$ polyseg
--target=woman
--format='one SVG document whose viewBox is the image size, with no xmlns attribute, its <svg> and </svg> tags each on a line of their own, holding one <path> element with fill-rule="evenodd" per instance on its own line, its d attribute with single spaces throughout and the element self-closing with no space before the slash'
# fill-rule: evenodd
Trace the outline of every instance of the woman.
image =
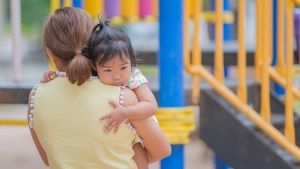
<svg viewBox="0 0 300 169">
<path fill-rule="evenodd" d="M 82 10 L 68 7 L 56 10 L 54 14 L 50 16 L 45 25 L 43 36 L 43 45 L 47 57 L 55 63 L 59 77 L 47 83 L 41 84 L 34 88 L 30 94 L 29 100 L 28 117 L 30 129 L 34 141 L 45 164 L 55 169 L 63 168 L 135 168 L 141 164 L 136 164 L 133 160 L 134 153 L 132 149 L 132 142 L 136 136 L 134 129 L 130 130 L 131 126 L 127 126 L 123 123 L 116 134 L 105 134 L 102 129 L 105 122 L 99 122 L 98 117 L 111 110 L 108 100 L 120 101 L 119 98 L 124 98 L 123 102 L 125 106 L 129 106 L 138 102 L 134 92 L 126 88 L 106 85 L 90 77 L 91 67 L 90 61 L 82 54 L 94 25 L 91 18 Z M 156 122 L 150 118 L 145 120 L 132 122 L 132 124 L 142 138 L 151 138 L 144 142 L 148 159 L 138 159 L 142 157 L 134 157 L 135 161 L 152 162 L 162 159 L 170 154 L 170 146 L 161 130 Z M 153 144 L 154 141 L 159 144 Z"/>
</svg>

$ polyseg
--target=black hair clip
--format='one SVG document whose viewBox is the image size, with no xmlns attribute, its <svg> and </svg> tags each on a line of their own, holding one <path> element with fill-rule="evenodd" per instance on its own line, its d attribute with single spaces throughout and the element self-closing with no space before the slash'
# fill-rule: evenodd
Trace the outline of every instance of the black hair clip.
<svg viewBox="0 0 300 169">
<path fill-rule="evenodd" d="M 101 31 L 103 28 L 104 27 L 102 23 L 101 22 L 97 24 L 96 24 L 93 30 L 93 32 L 97 31 Z"/>
<path fill-rule="evenodd" d="M 105 26 L 109 26 L 109 21 L 105 19 L 102 17 L 98 16 L 98 19 L 99 23 L 95 25 L 94 30 L 93 28 L 93 32 L 97 31 L 101 31 Z"/>
</svg>

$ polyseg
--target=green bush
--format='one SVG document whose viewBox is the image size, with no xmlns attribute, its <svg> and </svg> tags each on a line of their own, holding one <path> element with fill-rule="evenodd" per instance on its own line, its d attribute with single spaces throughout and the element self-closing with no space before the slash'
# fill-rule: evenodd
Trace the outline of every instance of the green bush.
<svg viewBox="0 0 300 169">
<path fill-rule="evenodd" d="M 45 19 L 48 15 L 50 11 L 50 1 L 48 0 L 20 0 L 21 4 L 21 11 L 22 29 L 22 33 L 26 35 L 40 35 L 43 24 Z M 9 22 L 10 20 L 10 0 L 5 0 L 6 11 L 6 15 L 8 19 Z"/>
</svg>

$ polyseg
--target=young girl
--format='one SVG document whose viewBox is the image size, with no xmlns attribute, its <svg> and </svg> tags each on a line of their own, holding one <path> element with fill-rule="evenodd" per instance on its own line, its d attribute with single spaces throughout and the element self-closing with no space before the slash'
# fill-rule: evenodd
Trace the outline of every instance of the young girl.
<svg viewBox="0 0 300 169">
<path fill-rule="evenodd" d="M 123 106 L 123 102 L 117 103 L 112 100 L 108 102 L 115 108 L 111 112 L 107 112 L 104 116 L 100 117 L 100 120 L 108 119 L 103 129 L 106 133 L 113 129 L 116 133 L 121 123 L 127 120 L 131 121 L 135 120 L 146 119 L 156 114 L 158 108 L 156 100 L 153 94 L 149 88 L 146 79 L 136 67 L 136 61 L 132 45 L 127 34 L 120 29 L 109 26 L 108 22 L 102 19 L 94 28 L 88 43 L 87 48 L 83 49 L 83 54 L 92 62 L 94 73 L 98 75 L 99 79 L 102 83 L 117 86 L 128 87 L 134 91 L 139 101 L 137 104 L 127 107 Z M 137 158 L 143 159 L 142 151 L 134 146 L 135 154 L 135 160 L 139 168 L 146 168 L 145 164 L 137 160 Z M 55 74 L 46 73 L 41 81 L 42 82 L 46 82 L 56 77 Z M 148 158 L 148 162 L 153 162 L 156 160 L 151 159 L 150 155 L 147 151 Z M 143 143 L 149 144 L 150 138 L 142 138 L 146 141 Z M 150 144 L 155 144 L 152 140 Z M 138 138 L 134 141 L 139 142 Z"/>
<path fill-rule="evenodd" d="M 100 120 L 108 118 L 107 122 L 104 128 L 104 132 L 109 132 L 113 127 L 116 133 L 120 123 L 125 121 L 126 119 L 133 120 L 145 119 L 155 115 L 158 109 L 156 100 L 153 94 L 147 84 L 148 81 L 136 67 L 136 60 L 132 45 L 127 34 L 120 29 L 109 26 L 107 21 L 103 20 L 95 26 L 95 27 L 88 43 L 87 51 L 87 55 L 93 64 L 93 68 L 96 72 L 101 82 L 106 84 L 120 86 L 126 86 L 133 90 L 137 96 L 140 102 L 134 106 L 126 107 L 122 106 L 122 104 L 115 103 L 111 101 L 110 103 L 115 109 L 100 118 Z"/>
</svg>

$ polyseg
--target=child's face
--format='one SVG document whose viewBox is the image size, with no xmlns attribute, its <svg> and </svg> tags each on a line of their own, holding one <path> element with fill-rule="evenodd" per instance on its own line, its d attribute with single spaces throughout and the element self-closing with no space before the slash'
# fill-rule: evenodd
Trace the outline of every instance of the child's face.
<svg viewBox="0 0 300 169">
<path fill-rule="evenodd" d="M 131 63 L 129 59 L 127 58 L 124 60 L 123 60 L 119 57 L 115 57 L 117 58 L 108 61 L 102 65 L 97 64 L 95 65 L 100 81 L 103 83 L 110 85 L 118 86 L 123 85 L 127 83 L 130 77 L 131 73 Z"/>
</svg>

